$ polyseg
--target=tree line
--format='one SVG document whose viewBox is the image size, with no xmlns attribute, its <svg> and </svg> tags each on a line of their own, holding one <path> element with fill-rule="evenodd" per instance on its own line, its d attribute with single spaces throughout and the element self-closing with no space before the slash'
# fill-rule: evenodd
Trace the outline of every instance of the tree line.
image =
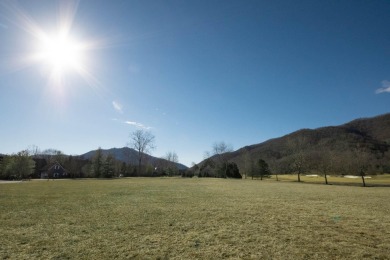
<svg viewBox="0 0 390 260">
<path fill-rule="evenodd" d="M 177 169 L 178 157 L 175 152 L 168 152 L 160 160 L 148 161 L 148 155 L 155 147 L 155 136 L 148 131 L 139 130 L 130 133 L 128 147 L 134 149 L 137 154 L 137 163 L 131 163 L 130 159 L 126 162 L 117 160 L 112 154 L 103 154 L 102 149 L 99 147 L 91 159 L 84 159 L 77 156 L 64 155 L 60 150 L 50 149 L 42 151 L 35 146 L 11 155 L 0 155 L 0 179 L 17 179 L 40 178 L 41 173 L 44 168 L 56 162 L 60 163 L 66 170 L 69 178 L 86 178 L 90 177 L 99 178 L 150 176 L 173 176 L 194 177 L 235 178 L 248 177 L 261 179 L 269 177 L 271 173 L 286 174 L 297 174 L 297 182 L 301 182 L 301 174 L 314 173 L 324 177 L 324 182 L 328 184 L 328 175 L 332 173 L 357 175 L 361 177 L 363 185 L 365 185 L 364 176 L 373 173 L 380 167 L 384 167 L 385 163 L 374 168 L 370 162 L 374 161 L 370 154 L 364 151 L 368 148 L 358 146 L 353 150 L 345 151 L 341 154 L 336 151 L 307 150 L 307 139 L 296 139 L 289 141 L 283 154 L 275 154 L 271 151 L 265 156 L 261 156 L 245 151 L 240 161 L 232 159 L 233 148 L 224 142 L 214 143 L 210 152 L 205 152 L 205 160 L 199 164 L 193 163 L 192 167 L 186 171 Z M 351 160 L 343 160 L 348 156 Z"/>
<path fill-rule="evenodd" d="M 233 151 L 233 148 L 229 145 L 222 141 L 223 142 L 217 142 L 212 145 L 211 151 L 207 151 L 204 155 L 205 159 L 202 163 L 198 164 L 193 163 L 192 167 L 188 169 L 186 174 L 191 177 L 193 176 L 200 177 L 228 178 L 236 178 L 241 179 L 242 177 L 239 167 L 236 162 L 229 160 L 230 155 Z M 252 177 L 252 179 L 257 178 L 261 179 L 270 177 L 271 173 L 270 169 L 268 165 L 263 159 L 260 158 L 256 160 L 251 160 L 250 168 L 246 169 L 245 174 L 245 178 L 248 176 Z"/>
<path fill-rule="evenodd" d="M 57 162 L 66 170 L 68 178 L 87 178 L 91 177 L 96 178 L 128 177 L 151 176 L 168 176 L 185 175 L 177 168 L 178 158 L 176 152 L 169 151 L 163 157 L 152 162 L 148 161 L 148 155 L 155 147 L 155 136 L 146 130 L 136 130 L 130 134 L 130 141 L 127 145 L 137 151 L 137 164 L 133 164 L 130 159 L 126 162 L 121 161 L 116 159 L 113 154 L 104 155 L 100 146 L 96 151 L 94 155 L 91 159 L 85 159 L 79 156 L 74 156 L 66 155 L 59 150 L 53 149 L 48 149 L 41 151 L 37 146 L 33 146 L 26 149 L 15 154 L 7 155 L 0 155 L 0 179 L 9 180 L 18 180 L 34 178 L 40 178 L 43 171 L 47 170 L 47 167 Z M 48 178 L 55 178 L 49 175 Z"/>
</svg>

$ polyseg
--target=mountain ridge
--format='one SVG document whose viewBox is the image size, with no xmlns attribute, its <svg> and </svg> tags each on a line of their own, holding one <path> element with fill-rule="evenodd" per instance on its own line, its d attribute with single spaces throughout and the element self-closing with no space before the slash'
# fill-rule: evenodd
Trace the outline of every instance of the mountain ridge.
<svg viewBox="0 0 390 260">
<path fill-rule="evenodd" d="M 112 155 L 115 159 L 119 161 L 136 165 L 138 164 L 138 152 L 132 148 L 127 147 L 123 147 L 121 148 L 117 148 L 101 149 L 103 155 L 105 156 Z M 95 155 L 97 150 L 92 150 L 83 154 L 79 155 L 80 158 L 91 160 Z M 152 156 L 148 154 L 144 154 L 146 162 L 155 163 L 160 160 L 165 160 L 165 159 Z M 184 170 L 188 168 L 186 165 L 180 163 L 176 163 L 177 166 L 179 170 Z"/>
<path fill-rule="evenodd" d="M 342 173 L 346 173 L 352 171 L 353 165 L 356 161 L 354 156 L 362 157 L 367 163 L 369 172 L 390 172 L 390 113 L 367 118 L 359 118 L 337 126 L 326 126 L 313 129 L 304 128 L 290 133 L 283 136 L 270 139 L 261 143 L 245 146 L 235 151 L 223 154 L 228 161 L 236 162 L 241 172 L 246 172 L 248 167 L 248 161 L 255 161 L 261 158 L 267 161 L 273 172 L 284 172 L 288 173 L 292 171 L 291 167 L 297 154 L 301 154 L 305 155 L 305 169 L 308 172 L 320 171 L 318 165 L 323 164 L 324 158 L 332 157 L 332 160 L 328 160 L 330 164 L 336 165 L 333 170 Z M 201 161 L 200 165 L 205 161 Z"/>
</svg>

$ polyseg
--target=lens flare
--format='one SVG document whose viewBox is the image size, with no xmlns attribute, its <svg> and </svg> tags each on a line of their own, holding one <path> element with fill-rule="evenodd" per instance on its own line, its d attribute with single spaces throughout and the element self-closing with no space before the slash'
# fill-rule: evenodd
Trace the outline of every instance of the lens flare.
<svg viewBox="0 0 390 260">
<path fill-rule="evenodd" d="M 100 85 L 98 80 L 91 72 L 91 67 L 89 61 L 89 52 L 95 49 L 99 49 L 104 47 L 104 43 L 102 40 L 98 41 L 86 41 L 81 39 L 77 39 L 75 34 L 72 34 L 73 23 L 78 7 L 78 1 L 62 1 L 57 18 L 57 27 L 49 33 L 15 2 L 7 2 L 0 5 L 6 8 L 10 16 L 9 21 L 32 37 L 32 41 L 28 43 L 29 52 L 24 55 L 19 55 L 15 60 L 10 62 L 10 64 L 15 64 L 22 69 L 29 66 L 40 66 L 45 73 L 42 74 L 48 79 L 48 84 L 52 87 L 63 89 L 66 81 L 66 76 L 73 74 L 79 75 L 89 86 L 97 87 Z"/>
<path fill-rule="evenodd" d="M 76 69 L 81 66 L 82 62 L 81 58 L 83 53 L 82 52 L 81 44 L 78 43 L 69 37 L 60 35 L 59 36 L 49 37 L 45 38 L 43 42 L 42 51 L 42 59 L 47 62 L 51 64 L 55 70 L 61 71 L 69 69 Z"/>
</svg>

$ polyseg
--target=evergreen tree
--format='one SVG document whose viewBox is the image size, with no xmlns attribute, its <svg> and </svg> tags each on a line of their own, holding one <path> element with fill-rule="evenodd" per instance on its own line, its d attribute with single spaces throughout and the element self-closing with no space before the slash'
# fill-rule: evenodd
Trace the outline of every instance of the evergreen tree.
<svg viewBox="0 0 390 260">
<path fill-rule="evenodd" d="M 125 162 L 122 162 L 120 170 L 120 177 L 123 177 L 128 176 L 127 173 L 127 166 Z"/>
<path fill-rule="evenodd" d="M 258 173 L 259 175 L 261 180 L 266 177 L 270 177 L 271 175 L 271 173 L 268 165 L 263 159 L 259 159 L 258 162 L 258 168 L 259 166 Z"/>
<path fill-rule="evenodd" d="M 237 178 L 241 179 L 242 177 L 239 171 L 237 164 L 233 162 L 229 162 L 228 164 L 227 162 L 226 174 L 227 178 Z"/>
<path fill-rule="evenodd" d="M 103 165 L 103 177 L 108 178 L 110 178 L 114 176 L 114 157 L 112 155 L 108 155 L 105 159 Z"/>
<path fill-rule="evenodd" d="M 97 178 L 103 176 L 103 164 L 104 160 L 103 156 L 102 149 L 99 147 L 95 155 L 92 160 L 92 169 L 91 167 L 92 172 L 92 176 Z"/>
</svg>

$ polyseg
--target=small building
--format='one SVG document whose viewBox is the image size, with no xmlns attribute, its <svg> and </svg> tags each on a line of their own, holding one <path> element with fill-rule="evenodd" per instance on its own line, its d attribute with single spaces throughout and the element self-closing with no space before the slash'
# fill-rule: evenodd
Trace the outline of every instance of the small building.
<svg viewBox="0 0 390 260">
<path fill-rule="evenodd" d="M 66 169 L 59 163 L 58 162 L 54 162 L 54 163 L 48 165 L 43 168 L 42 167 L 40 178 L 43 179 L 48 179 L 53 178 L 51 179 L 62 178 L 66 178 L 68 177 L 68 173 Z"/>
</svg>

